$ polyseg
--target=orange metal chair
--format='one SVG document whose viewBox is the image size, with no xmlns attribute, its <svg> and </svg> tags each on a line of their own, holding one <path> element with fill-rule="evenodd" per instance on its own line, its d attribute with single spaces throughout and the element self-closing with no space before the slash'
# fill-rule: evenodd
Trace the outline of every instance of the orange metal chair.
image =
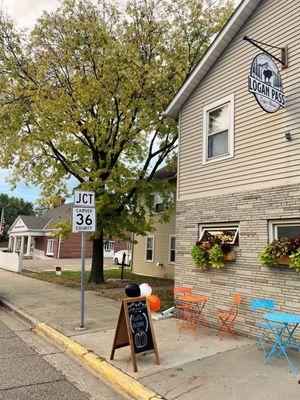
<svg viewBox="0 0 300 400">
<path fill-rule="evenodd" d="M 189 325 L 190 314 L 192 310 L 192 305 L 180 300 L 180 297 L 184 295 L 189 295 L 192 293 L 192 289 L 184 286 L 180 286 L 178 287 L 174 287 L 174 298 L 175 308 L 180 311 L 179 312 L 179 313 L 182 318 L 181 321 L 178 317 L 177 320 L 177 324 L 179 331 L 182 331 L 185 327 L 186 325 L 190 326 Z"/>
<path fill-rule="evenodd" d="M 238 339 L 237 335 L 235 333 L 232 329 L 234 323 L 238 315 L 239 310 L 242 299 L 240 295 L 236 294 L 235 294 L 233 298 L 232 304 L 230 308 L 229 312 L 218 311 L 216 314 L 221 321 L 221 325 L 218 330 L 217 335 L 218 336 L 219 335 L 220 340 L 222 340 L 226 333 L 227 332 L 228 332 L 237 339 Z"/>
</svg>

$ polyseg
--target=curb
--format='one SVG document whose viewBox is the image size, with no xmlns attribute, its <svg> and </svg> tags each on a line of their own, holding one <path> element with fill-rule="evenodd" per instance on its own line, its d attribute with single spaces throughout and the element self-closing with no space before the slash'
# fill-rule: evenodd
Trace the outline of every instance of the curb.
<svg viewBox="0 0 300 400">
<path fill-rule="evenodd" d="M 108 382 L 111 386 L 132 399 L 139 400 L 158 400 L 163 398 L 153 391 L 144 386 L 139 382 L 105 360 L 92 351 L 89 350 L 64 335 L 47 324 L 39 322 L 32 316 L 13 304 L 5 300 L 1 299 L 1 303 L 7 308 L 14 312 L 31 325 L 33 331 L 39 335 L 47 338 L 52 341 L 66 353 L 72 354 L 74 356 L 86 367 L 93 371 L 97 375 Z"/>
</svg>

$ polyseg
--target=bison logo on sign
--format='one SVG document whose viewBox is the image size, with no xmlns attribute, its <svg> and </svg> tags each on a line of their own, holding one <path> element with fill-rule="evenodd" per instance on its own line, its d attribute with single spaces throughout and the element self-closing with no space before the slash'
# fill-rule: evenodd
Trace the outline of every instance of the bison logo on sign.
<svg viewBox="0 0 300 400">
<path fill-rule="evenodd" d="M 260 54 L 255 57 L 252 63 L 250 74 L 248 81 L 248 87 L 250 92 L 253 93 L 258 103 L 266 112 L 273 113 L 277 111 L 281 107 L 285 107 L 285 97 L 283 91 L 282 82 L 280 74 L 277 66 L 271 57 L 265 54 Z"/>
</svg>

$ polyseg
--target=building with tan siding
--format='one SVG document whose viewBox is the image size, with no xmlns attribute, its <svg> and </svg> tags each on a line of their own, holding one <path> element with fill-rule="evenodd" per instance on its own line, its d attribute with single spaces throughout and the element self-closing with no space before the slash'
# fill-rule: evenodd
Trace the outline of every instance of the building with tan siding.
<svg viewBox="0 0 300 400">
<path fill-rule="evenodd" d="M 153 194 L 156 213 L 150 216 L 154 219 L 154 231 L 144 236 L 135 236 L 136 243 L 133 250 L 133 262 L 132 264 L 133 272 L 137 274 L 142 275 L 166 278 L 174 278 L 174 268 L 176 257 L 175 217 L 175 214 L 171 215 L 169 221 L 163 223 L 159 222 L 160 218 L 159 213 L 164 210 L 164 205 L 162 200 L 158 194 Z M 165 167 L 156 172 L 155 177 L 156 179 L 167 180 L 175 186 L 176 184 L 176 170 L 170 170 Z"/>
<path fill-rule="evenodd" d="M 242 308 L 236 327 L 238 332 L 256 335 L 250 304 L 253 299 L 262 297 L 276 300 L 276 308 L 286 311 L 300 312 L 300 298 L 299 294 L 300 274 L 286 267 L 266 267 L 259 262 L 259 254 L 267 243 L 284 235 L 285 237 L 300 236 L 300 76 L 299 72 L 300 56 L 299 24 L 300 20 L 300 10 L 298 0 L 244 0 L 212 44 L 167 108 L 166 114 L 178 121 L 180 141 L 179 145 L 176 224 L 177 253 L 175 267 L 175 285 L 189 285 L 195 293 L 207 295 L 206 317 L 212 326 L 216 323 L 215 310 L 229 304 L 230 299 L 235 292 L 243 297 Z M 192 247 L 199 239 L 205 229 L 230 229 L 236 229 L 239 239 L 235 247 L 237 256 L 235 261 L 226 263 L 226 268 L 202 271 L 195 267 L 190 252 Z M 270 56 L 269 61 L 253 64 L 257 56 L 265 53 L 254 45 L 244 40 L 245 36 L 260 42 L 262 47 L 281 60 L 282 55 L 280 49 L 288 45 L 288 65 L 284 67 Z M 270 100 L 266 91 L 275 94 L 271 91 L 282 83 L 285 98 L 277 111 L 267 112 L 261 107 L 275 106 L 276 101 Z M 260 71 L 261 98 L 259 106 L 250 83 L 251 67 L 254 72 Z M 272 63 L 276 64 L 279 74 L 275 74 Z"/>
</svg>

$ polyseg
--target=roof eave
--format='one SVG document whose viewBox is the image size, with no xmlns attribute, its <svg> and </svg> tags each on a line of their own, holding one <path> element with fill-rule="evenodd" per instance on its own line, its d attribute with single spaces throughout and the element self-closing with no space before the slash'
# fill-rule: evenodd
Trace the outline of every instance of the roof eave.
<svg viewBox="0 0 300 400">
<path fill-rule="evenodd" d="M 176 120 L 178 119 L 179 113 L 181 108 L 201 81 L 203 78 L 223 52 L 242 26 L 246 21 L 261 1 L 262 0 L 244 0 L 235 11 L 224 27 L 220 32 L 197 65 L 183 84 L 174 97 L 164 112 L 165 115 Z"/>
</svg>

